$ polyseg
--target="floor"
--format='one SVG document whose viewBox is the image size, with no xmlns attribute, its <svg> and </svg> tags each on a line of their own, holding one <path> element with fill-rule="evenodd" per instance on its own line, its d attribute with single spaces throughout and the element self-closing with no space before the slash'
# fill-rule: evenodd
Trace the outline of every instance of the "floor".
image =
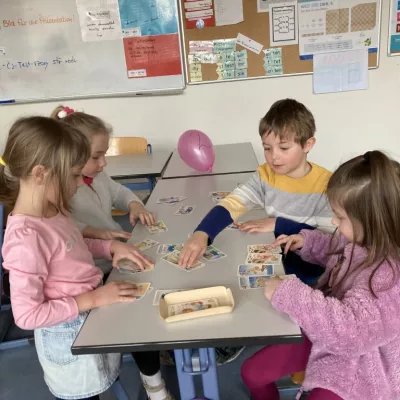
<svg viewBox="0 0 400 400">
<path fill-rule="evenodd" d="M 49 400 L 54 399 L 48 390 L 44 382 L 40 365 L 33 345 L 26 346 L 0 351 L 0 400 Z M 240 364 L 258 348 L 247 348 L 238 359 L 219 368 L 220 400 L 249 400 L 250 398 L 240 378 Z M 131 400 L 145 400 L 146 398 L 143 387 L 140 383 L 139 374 L 136 365 L 130 356 L 125 356 L 121 372 L 121 381 Z M 171 391 L 178 400 L 179 396 L 175 369 L 171 367 L 163 367 L 163 375 Z M 281 400 L 293 400 L 296 393 L 294 389 L 282 389 Z M 101 400 L 117 400 L 110 389 L 101 396 Z M 282 381 L 283 386 L 288 381 Z"/>
</svg>

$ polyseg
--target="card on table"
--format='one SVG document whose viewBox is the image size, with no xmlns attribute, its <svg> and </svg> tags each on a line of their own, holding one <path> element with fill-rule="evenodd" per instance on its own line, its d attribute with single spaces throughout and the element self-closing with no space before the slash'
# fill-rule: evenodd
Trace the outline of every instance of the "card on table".
<svg viewBox="0 0 400 400">
<path fill-rule="evenodd" d="M 146 239 L 134 244 L 135 248 L 136 246 L 140 251 L 144 251 L 160 244 L 156 241 L 151 239 Z"/>
<path fill-rule="evenodd" d="M 271 278 L 271 276 L 250 276 L 249 279 L 250 288 L 253 289 L 255 289 L 264 288 L 265 284 L 265 282 Z"/>
<path fill-rule="evenodd" d="M 123 273 L 131 273 L 135 274 L 136 273 L 146 272 L 154 270 L 154 265 L 146 265 L 143 270 L 135 263 L 130 260 L 126 259 L 123 259 L 119 261 L 118 266 L 119 271 Z"/>
<path fill-rule="evenodd" d="M 247 256 L 245 263 L 248 264 L 277 264 L 281 263 L 282 258 L 282 254 L 261 253 L 249 253 Z"/>
<path fill-rule="evenodd" d="M 261 253 L 280 254 L 282 251 L 281 246 L 273 247 L 269 244 L 256 244 L 254 245 L 248 245 L 247 248 L 248 253 Z"/>
<path fill-rule="evenodd" d="M 212 308 L 218 307 L 219 303 L 217 298 L 208 298 L 210 299 L 197 300 L 178 304 L 168 305 L 168 315 L 173 316 L 182 314 L 186 314 L 192 312 L 204 310 Z"/>
<path fill-rule="evenodd" d="M 233 223 L 229 225 L 224 229 L 229 230 L 238 231 L 240 227 L 240 224 L 238 223 Z"/>
<path fill-rule="evenodd" d="M 146 227 L 151 234 L 165 232 L 168 230 L 167 227 L 163 221 L 158 221 L 153 224 L 149 226 L 146 226 Z"/>
<path fill-rule="evenodd" d="M 156 306 L 158 306 L 160 301 L 166 294 L 176 292 L 182 291 L 188 289 L 166 289 L 162 290 L 157 290 L 154 297 L 153 301 L 153 305 Z"/>
<path fill-rule="evenodd" d="M 222 199 L 228 196 L 231 192 L 227 191 L 214 191 L 216 192 L 211 192 L 209 193 L 209 197 L 217 197 Z"/>
<path fill-rule="evenodd" d="M 239 282 L 239 286 L 241 290 L 245 290 L 250 289 L 250 286 L 249 277 L 245 276 L 238 277 Z"/>
<path fill-rule="evenodd" d="M 145 283 L 135 283 L 136 287 L 137 285 L 137 290 L 136 299 L 139 300 L 150 290 L 151 283 L 149 282 Z"/>
<path fill-rule="evenodd" d="M 172 252 L 176 250 L 181 251 L 184 245 L 182 244 L 160 244 L 157 251 L 158 254 L 167 254 Z"/>
<path fill-rule="evenodd" d="M 175 215 L 189 215 L 193 212 L 196 207 L 196 206 L 187 205 L 185 206 L 181 206 L 175 213 Z"/>
<path fill-rule="evenodd" d="M 227 256 L 227 255 L 220 250 L 213 246 L 208 246 L 206 250 L 203 255 L 203 258 L 208 261 L 214 261 L 218 260 Z"/>
<path fill-rule="evenodd" d="M 243 264 L 238 266 L 238 270 L 237 272 L 238 276 L 253 276 L 257 275 L 262 276 L 270 276 L 274 275 L 274 265 L 270 264 L 265 264 L 253 265 Z"/>
<path fill-rule="evenodd" d="M 166 261 L 172 265 L 178 268 L 187 272 L 203 267 L 204 267 L 205 264 L 198 261 L 195 263 L 190 267 L 181 267 L 178 262 L 180 253 L 181 252 L 176 250 L 164 256 L 164 257 L 161 258 Z"/>
<path fill-rule="evenodd" d="M 186 199 L 188 197 L 182 196 L 169 196 L 171 197 L 158 198 L 157 203 L 158 204 L 164 204 L 173 205 L 182 201 Z"/>
</svg>

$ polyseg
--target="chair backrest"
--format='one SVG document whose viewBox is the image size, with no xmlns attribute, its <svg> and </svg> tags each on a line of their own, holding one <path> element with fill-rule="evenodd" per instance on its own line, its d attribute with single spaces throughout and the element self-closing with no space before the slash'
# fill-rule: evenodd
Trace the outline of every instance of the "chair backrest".
<svg viewBox="0 0 400 400">
<path fill-rule="evenodd" d="M 125 154 L 144 153 L 148 152 L 148 144 L 146 139 L 142 137 L 112 137 L 109 144 L 109 148 L 106 155 L 109 156 L 121 155 Z"/>
</svg>

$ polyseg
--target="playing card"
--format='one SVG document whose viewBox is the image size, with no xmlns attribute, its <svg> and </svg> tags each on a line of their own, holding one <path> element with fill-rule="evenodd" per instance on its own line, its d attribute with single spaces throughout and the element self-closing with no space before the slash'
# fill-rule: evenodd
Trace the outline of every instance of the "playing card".
<svg viewBox="0 0 400 400">
<path fill-rule="evenodd" d="M 137 289 L 136 299 L 139 300 L 148 292 L 151 284 L 150 282 L 146 283 L 136 283 Z"/>
<path fill-rule="evenodd" d="M 212 201 L 215 203 L 217 203 L 226 197 L 216 196 L 214 197 L 212 197 Z"/>
<path fill-rule="evenodd" d="M 163 221 L 158 221 L 153 224 L 154 225 L 146 226 L 146 227 L 151 234 L 165 232 L 168 230 L 167 227 Z"/>
<path fill-rule="evenodd" d="M 248 245 L 247 248 L 248 253 L 261 253 L 280 254 L 282 251 L 280 247 L 281 246 L 273 247 L 269 244 L 258 244 L 254 245 Z"/>
<path fill-rule="evenodd" d="M 265 284 L 265 282 L 271 278 L 271 276 L 250 276 L 249 279 L 250 288 L 253 289 L 255 289 L 264 288 Z"/>
<path fill-rule="evenodd" d="M 186 199 L 188 197 L 182 196 L 170 196 L 172 197 L 158 198 L 157 203 L 158 204 L 164 204 L 173 205 Z"/>
<path fill-rule="evenodd" d="M 226 254 L 221 251 L 213 246 L 208 246 L 204 254 L 203 253 L 203 258 L 208 261 L 215 261 L 220 259 L 226 257 Z"/>
<path fill-rule="evenodd" d="M 194 210 L 196 206 L 193 206 L 188 205 L 184 206 L 181 206 L 175 213 L 175 215 L 190 215 Z"/>
<path fill-rule="evenodd" d="M 188 289 L 165 289 L 163 290 L 157 290 L 154 297 L 153 302 L 153 306 L 158 306 L 160 301 L 165 295 L 169 293 L 182 291 Z"/>
<path fill-rule="evenodd" d="M 246 277 L 238 277 L 239 285 L 239 286 L 241 290 L 245 290 L 250 289 L 249 277 L 245 276 Z"/>
<path fill-rule="evenodd" d="M 134 244 L 134 246 L 138 248 L 140 251 L 144 251 L 158 245 L 160 243 L 156 241 L 151 239 L 146 239 Z"/>
<path fill-rule="evenodd" d="M 238 270 L 237 272 L 238 276 L 270 276 L 274 275 L 274 266 L 271 264 L 249 265 L 247 264 L 243 264 L 238 266 Z"/>
<path fill-rule="evenodd" d="M 208 298 L 210 299 L 199 300 L 188 302 L 178 304 L 168 305 L 168 316 L 172 316 L 194 312 L 208 309 L 218 307 L 219 303 L 217 298 Z"/>
<path fill-rule="evenodd" d="M 225 191 L 214 191 L 216 192 L 211 192 L 209 193 L 209 197 L 218 197 L 222 199 L 228 196 L 231 192 Z"/>
<path fill-rule="evenodd" d="M 195 269 L 196 269 L 203 267 L 206 265 L 200 262 L 197 262 L 190 267 L 181 267 L 178 262 L 179 258 L 180 251 L 175 250 L 175 251 L 164 256 L 162 259 L 184 271 L 189 272 Z"/>
<path fill-rule="evenodd" d="M 184 245 L 182 244 L 160 244 L 157 251 L 158 254 L 167 254 L 172 252 L 176 250 L 181 251 Z"/>
<path fill-rule="evenodd" d="M 118 266 L 119 271 L 123 273 L 137 273 L 146 272 L 154 270 L 154 266 L 152 265 L 146 265 L 144 269 L 143 270 L 139 268 L 139 266 L 130 260 L 127 259 L 123 259 L 119 261 Z"/>
<path fill-rule="evenodd" d="M 282 258 L 282 254 L 261 253 L 249 253 L 247 256 L 245 263 L 248 264 L 277 264 L 281 263 Z"/>
<path fill-rule="evenodd" d="M 225 228 L 227 229 L 225 230 L 229 230 L 238 231 L 240 227 L 240 224 L 237 223 L 233 223 L 231 224 Z"/>
</svg>

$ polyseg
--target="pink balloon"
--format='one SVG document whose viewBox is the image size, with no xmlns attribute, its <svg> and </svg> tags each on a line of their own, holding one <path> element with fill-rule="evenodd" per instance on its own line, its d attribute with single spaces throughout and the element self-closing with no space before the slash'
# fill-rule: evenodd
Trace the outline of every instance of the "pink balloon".
<svg viewBox="0 0 400 400">
<path fill-rule="evenodd" d="M 208 136 L 199 130 L 188 130 L 182 134 L 178 142 L 178 151 L 181 158 L 187 165 L 199 171 L 204 171 L 211 172 L 215 161 L 215 154 L 213 144 Z"/>
</svg>

